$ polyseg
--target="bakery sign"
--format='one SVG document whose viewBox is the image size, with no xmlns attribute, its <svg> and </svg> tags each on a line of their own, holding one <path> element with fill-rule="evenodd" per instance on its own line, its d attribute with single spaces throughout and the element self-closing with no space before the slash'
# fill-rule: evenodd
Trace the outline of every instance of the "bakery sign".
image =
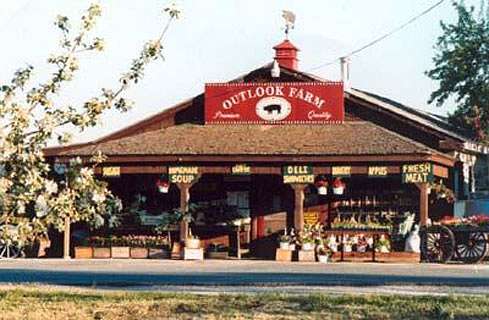
<svg viewBox="0 0 489 320">
<path fill-rule="evenodd" d="M 205 91 L 205 123 L 222 124 L 238 123 L 257 124 L 267 124 L 272 123 L 276 124 L 287 123 L 295 124 L 308 123 L 341 123 L 344 119 L 344 107 L 343 84 L 339 82 L 324 82 L 292 83 L 218 83 L 206 84 Z"/>
</svg>

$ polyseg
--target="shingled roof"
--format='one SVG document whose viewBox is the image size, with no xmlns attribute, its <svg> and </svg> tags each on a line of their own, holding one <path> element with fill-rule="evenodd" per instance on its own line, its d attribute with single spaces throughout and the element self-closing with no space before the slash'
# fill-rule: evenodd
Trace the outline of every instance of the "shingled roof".
<svg viewBox="0 0 489 320">
<path fill-rule="evenodd" d="M 372 155 L 415 154 L 439 154 L 439 152 L 369 122 L 348 122 L 338 125 L 289 125 L 285 126 L 273 125 L 264 126 L 256 125 L 196 125 L 190 124 L 180 125 L 105 142 L 98 143 L 72 150 L 67 150 L 58 154 L 60 156 L 87 156 L 99 151 L 109 156 L 128 155 Z"/>
</svg>

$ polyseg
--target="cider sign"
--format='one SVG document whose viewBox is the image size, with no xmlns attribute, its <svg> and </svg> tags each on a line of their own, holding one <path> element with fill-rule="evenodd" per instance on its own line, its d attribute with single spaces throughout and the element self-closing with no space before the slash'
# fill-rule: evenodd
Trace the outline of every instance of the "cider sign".
<svg viewBox="0 0 489 320">
<path fill-rule="evenodd" d="M 178 166 L 174 167 L 169 167 L 168 171 L 169 175 L 169 182 L 172 183 L 187 183 L 189 184 L 195 181 L 198 177 L 199 172 L 199 168 L 198 167 L 190 166 Z"/>
<path fill-rule="evenodd" d="M 421 163 L 417 164 L 406 164 L 402 166 L 402 183 L 425 183 L 432 182 L 434 178 L 434 172 L 432 163 Z"/>
<path fill-rule="evenodd" d="M 297 183 L 302 184 L 313 184 L 314 180 L 313 167 L 309 165 L 289 165 L 283 167 L 283 179 L 284 183 L 289 184 Z"/>
</svg>

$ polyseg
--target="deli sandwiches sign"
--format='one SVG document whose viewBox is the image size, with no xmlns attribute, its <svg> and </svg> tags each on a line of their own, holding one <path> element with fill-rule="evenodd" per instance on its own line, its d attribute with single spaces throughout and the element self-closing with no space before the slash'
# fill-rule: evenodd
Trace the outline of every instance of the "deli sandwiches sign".
<svg viewBox="0 0 489 320">
<path fill-rule="evenodd" d="M 311 83 L 234 83 L 206 84 L 205 93 L 205 123 L 220 123 L 224 124 L 235 123 L 260 124 L 273 123 L 338 123 L 344 121 L 344 107 L 343 84 L 339 82 L 315 82 Z"/>
</svg>

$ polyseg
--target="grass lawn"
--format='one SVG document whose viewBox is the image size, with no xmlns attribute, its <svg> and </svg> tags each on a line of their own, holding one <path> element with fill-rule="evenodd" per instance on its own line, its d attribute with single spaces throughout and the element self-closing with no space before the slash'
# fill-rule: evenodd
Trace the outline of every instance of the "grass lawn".
<svg viewBox="0 0 489 320">
<path fill-rule="evenodd" d="M 206 295 L 130 292 L 103 292 L 91 290 L 78 290 L 72 291 L 41 288 L 17 288 L 13 289 L 0 289 L 0 319 L 46 319 L 50 320 L 107 319 L 245 319 L 489 319 L 489 296 L 456 296 L 442 297 L 367 295 L 334 295 L 316 294 L 310 295 L 256 294 L 236 295 L 232 294 Z"/>
</svg>

